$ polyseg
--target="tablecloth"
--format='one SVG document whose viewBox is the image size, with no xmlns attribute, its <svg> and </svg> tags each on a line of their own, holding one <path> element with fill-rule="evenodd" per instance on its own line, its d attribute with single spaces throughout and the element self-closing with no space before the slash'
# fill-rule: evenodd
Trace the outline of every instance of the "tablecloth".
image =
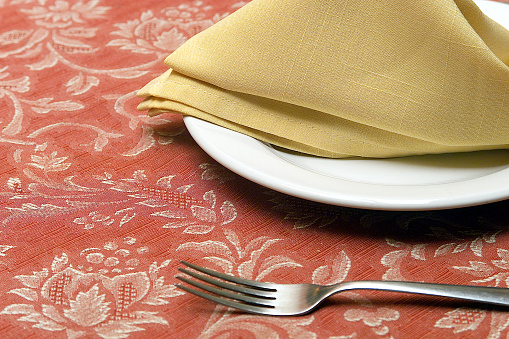
<svg viewBox="0 0 509 339">
<path fill-rule="evenodd" d="M 188 294 L 174 287 L 180 259 L 249 279 L 286 283 L 309 282 L 325 284 L 358 279 L 417 281 L 507 287 L 509 272 L 509 202 L 505 201 L 480 206 L 439 211 L 406 212 L 361 210 L 306 201 L 265 188 L 240 177 L 213 160 L 192 139 L 179 115 L 167 114 L 151 119 L 135 109 L 139 102 L 135 91 L 166 69 L 162 59 L 195 34 L 207 28 L 247 3 L 239 0 L 168 1 L 44 0 L 0 0 L 0 338 L 347 338 L 504 338 L 509 336 L 509 314 L 506 308 L 432 297 L 382 292 L 352 291 L 332 297 L 313 313 L 294 317 L 271 317 L 241 313 Z"/>
</svg>

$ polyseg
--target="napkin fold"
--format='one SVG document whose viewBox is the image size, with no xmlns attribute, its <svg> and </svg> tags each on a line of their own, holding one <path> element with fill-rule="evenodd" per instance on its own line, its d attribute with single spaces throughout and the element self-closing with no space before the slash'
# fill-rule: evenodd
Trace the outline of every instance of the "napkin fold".
<svg viewBox="0 0 509 339">
<path fill-rule="evenodd" d="M 392 157 L 425 154 L 509 148 L 509 31 L 484 15 L 471 0 L 284 0 L 254 0 L 213 26 L 191 38 L 165 60 L 169 70 L 149 83 L 138 92 L 144 99 L 137 108 L 155 115 L 169 111 L 197 117 L 281 147 L 324 157 Z"/>
</svg>

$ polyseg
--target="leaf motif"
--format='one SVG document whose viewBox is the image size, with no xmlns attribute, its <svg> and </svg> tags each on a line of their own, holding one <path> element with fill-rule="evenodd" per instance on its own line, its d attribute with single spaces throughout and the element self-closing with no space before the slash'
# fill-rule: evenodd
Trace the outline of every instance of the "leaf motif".
<svg viewBox="0 0 509 339">
<path fill-rule="evenodd" d="M 239 238 L 235 232 L 229 229 L 224 229 L 223 232 L 225 235 L 228 241 L 234 246 L 237 251 L 239 258 L 242 258 L 243 256 Z"/>
<path fill-rule="evenodd" d="M 232 203 L 228 201 L 224 201 L 220 209 L 223 219 L 222 225 L 225 225 L 230 223 L 237 218 L 237 211 L 233 204 Z"/>
<path fill-rule="evenodd" d="M 387 238 L 386 241 L 387 244 L 393 247 L 398 247 L 396 248 L 405 247 L 408 245 L 402 242 Z"/>
<path fill-rule="evenodd" d="M 381 260 L 381 264 L 390 268 L 384 273 L 382 280 L 395 280 L 404 281 L 406 280 L 401 273 L 399 268 L 401 260 L 409 253 L 404 250 L 397 250 L 388 253 L 383 256 Z"/>
<path fill-rule="evenodd" d="M 145 206 L 153 208 L 162 207 L 166 206 L 166 204 L 160 202 L 162 201 L 155 199 L 149 199 L 139 202 L 136 203 L 136 204 Z"/>
<path fill-rule="evenodd" d="M 250 255 L 250 260 L 244 262 L 238 267 L 238 271 L 241 276 L 248 279 L 252 279 L 254 276 L 254 269 L 256 265 L 258 260 L 263 252 L 269 247 L 276 242 L 280 241 L 280 239 L 269 239 L 264 242 L 260 248 L 251 252 Z"/>
<path fill-rule="evenodd" d="M 51 305 L 46 305 L 44 304 L 42 305 L 43 315 L 56 322 L 65 322 L 66 320 L 61 316 L 59 312 L 55 307 Z"/>
<path fill-rule="evenodd" d="M 178 222 L 170 222 L 162 226 L 162 228 L 170 228 L 174 229 L 178 228 L 185 227 L 192 225 L 196 225 L 196 222 L 180 221 Z"/>
<path fill-rule="evenodd" d="M 63 326 L 59 324 L 37 312 L 32 313 L 22 317 L 18 318 L 18 321 L 23 321 L 37 323 L 33 325 L 34 328 L 38 328 L 50 331 L 61 331 L 67 329 Z"/>
<path fill-rule="evenodd" d="M 115 78 L 124 79 L 131 79 L 140 77 L 148 73 L 148 71 L 139 71 L 131 69 L 120 69 L 116 70 L 111 70 L 107 71 L 108 75 Z"/>
<path fill-rule="evenodd" d="M 166 299 L 179 296 L 185 294 L 184 292 L 179 290 L 176 286 L 172 285 L 164 285 L 164 277 L 157 278 L 156 284 L 153 288 L 149 294 L 142 303 L 150 305 L 165 305 L 170 302 Z"/>
<path fill-rule="evenodd" d="M 450 243 L 440 246 L 435 252 L 435 257 L 441 256 L 451 252 L 455 249 L 456 245 L 456 243 Z"/>
<path fill-rule="evenodd" d="M 186 217 L 186 216 L 183 212 L 177 211 L 165 210 L 163 211 L 155 212 L 150 215 L 153 216 L 159 216 L 172 219 L 185 219 Z"/>
<path fill-rule="evenodd" d="M 27 304 L 13 304 L 6 306 L 0 313 L 0 314 L 7 315 L 27 315 L 35 312 L 35 309 L 33 305 Z"/>
<path fill-rule="evenodd" d="M 88 75 L 85 77 L 80 71 L 79 75 L 78 75 L 69 80 L 66 84 L 67 92 L 71 92 L 72 95 L 79 95 L 84 93 L 91 89 L 94 86 L 99 86 L 99 79 L 94 76 Z"/>
<path fill-rule="evenodd" d="M 469 244 L 469 242 L 463 242 L 465 243 L 458 244 L 454 249 L 452 253 L 458 253 L 462 252 L 466 249 L 468 248 Z"/>
<path fill-rule="evenodd" d="M 37 301 L 38 299 L 38 295 L 36 291 L 29 288 L 21 288 L 17 289 L 14 289 L 9 291 L 8 293 L 10 293 L 18 295 L 30 301 Z"/>
<path fill-rule="evenodd" d="M 479 257 L 482 257 L 483 242 L 482 237 L 479 237 L 473 241 L 472 242 L 470 246 L 471 249 L 474 254 Z"/>
<path fill-rule="evenodd" d="M 38 272 L 34 272 L 34 274 L 32 275 L 20 275 L 13 277 L 16 279 L 20 281 L 23 285 L 27 287 L 36 289 L 39 288 L 44 279 L 48 276 L 48 271 L 49 270 L 45 269 L 43 270 Z"/>
<path fill-rule="evenodd" d="M 51 111 L 75 111 L 84 108 L 84 105 L 69 100 L 56 102 L 51 102 L 52 98 L 44 98 L 35 101 L 21 100 L 22 101 L 30 104 L 33 111 L 39 114 L 45 114 Z"/>
<path fill-rule="evenodd" d="M 64 310 L 64 315 L 76 323 L 81 326 L 94 326 L 104 321 L 108 318 L 110 309 L 109 302 L 105 302 L 105 295 L 99 295 L 98 293 L 99 289 L 97 284 L 90 288 L 90 290 L 86 292 L 79 292 L 75 300 L 70 300 L 70 309 Z"/>
<path fill-rule="evenodd" d="M 341 251 L 339 255 L 335 258 L 331 266 L 322 266 L 316 269 L 313 273 L 313 283 L 322 284 L 328 285 L 341 282 L 345 280 L 351 266 L 351 262 L 349 258 L 344 251 Z"/>
<path fill-rule="evenodd" d="M 509 273 L 499 273 L 494 275 L 483 279 L 474 280 L 471 282 L 476 283 L 485 283 L 493 281 L 495 281 L 495 287 L 497 287 L 501 286 L 501 283 L 505 281 L 507 286 L 507 282 L 506 282 L 509 276 Z"/>
<path fill-rule="evenodd" d="M 280 241 L 282 239 L 269 239 L 265 241 L 260 248 L 251 252 L 251 261 L 256 261 L 265 250 L 273 244 L 274 244 Z"/>
<path fill-rule="evenodd" d="M 127 212 L 126 213 L 121 219 L 119 223 L 119 227 L 120 227 L 132 220 L 136 215 L 136 213 L 134 212 L 131 213 Z"/>
<path fill-rule="evenodd" d="M 289 258 L 282 256 L 274 256 L 265 261 L 262 264 L 260 268 L 261 272 L 256 276 L 255 280 L 262 280 L 266 276 L 277 269 L 282 268 L 291 268 L 302 267 L 302 265 L 296 262 Z M 268 261 L 271 264 L 267 264 Z"/>
<path fill-rule="evenodd" d="M 454 266 L 452 267 L 461 271 L 472 275 L 478 277 L 486 277 L 492 274 L 493 274 L 493 268 L 491 267 L 487 264 L 483 262 L 475 261 L 469 261 L 470 265 L 471 266 Z"/>
<path fill-rule="evenodd" d="M 245 248 L 244 251 L 240 257 L 241 258 L 243 258 L 246 253 L 250 253 L 260 246 L 261 246 L 267 241 L 271 239 L 267 236 L 261 236 L 250 241 Z"/>
<path fill-rule="evenodd" d="M 233 270 L 233 262 L 226 259 L 213 256 L 206 256 L 208 257 L 204 257 L 204 259 L 221 268 L 224 273 L 228 274 L 232 274 Z"/>
<path fill-rule="evenodd" d="M 337 283 L 341 282 L 345 280 L 351 267 L 351 261 L 347 255 L 344 251 L 341 251 L 339 255 L 334 260 L 332 268 L 332 276 L 335 277 L 334 280 L 330 280 L 329 284 Z"/>
<path fill-rule="evenodd" d="M 324 266 L 320 266 L 313 271 L 312 278 L 312 282 L 315 284 L 320 284 L 328 278 L 330 274 L 330 269 L 328 265 L 322 265 Z"/>
<path fill-rule="evenodd" d="M 215 227 L 214 226 L 200 225 L 191 225 L 184 229 L 183 233 L 188 234 L 190 234 L 201 235 L 210 233 Z"/>
<path fill-rule="evenodd" d="M 393 251 L 386 254 L 381 258 L 381 263 L 385 266 L 393 266 L 397 264 L 401 259 L 407 255 L 407 252 L 403 250 L 396 250 L 398 251 Z"/>
<path fill-rule="evenodd" d="M 33 70 L 38 71 L 55 66 L 58 62 L 58 59 L 54 52 L 51 52 L 45 56 L 44 59 L 38 62 L 31 64 L 26 65 L 28 66 L 30 70 L 35 71 Z"/>
</svg>

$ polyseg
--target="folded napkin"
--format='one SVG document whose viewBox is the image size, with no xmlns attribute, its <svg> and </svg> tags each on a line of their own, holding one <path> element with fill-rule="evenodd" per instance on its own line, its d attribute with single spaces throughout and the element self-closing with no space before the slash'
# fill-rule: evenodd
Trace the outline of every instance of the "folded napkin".
<svg viewBox="0 0 509 339">
<path fill-rule="evenodd" d="M 471 0 L 254 0 L 218 23 L 190 39 L 164 61 L 171 68 L 141 89 L 138 94 L 146 99 L 137 107 L 153 116 L 168 110 L 194 116 L 282 147 L 323 157 L 390 157 L 425 154 L 509 148 L 509 31 L 485 16 Z"/>
</svg>

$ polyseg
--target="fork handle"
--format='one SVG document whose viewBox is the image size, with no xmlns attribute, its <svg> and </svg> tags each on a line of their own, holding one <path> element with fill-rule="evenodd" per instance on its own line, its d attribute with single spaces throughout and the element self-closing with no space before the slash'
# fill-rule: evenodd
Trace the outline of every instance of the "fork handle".
<svg viewBox="0 0 509 339">
<path fill-rule="evenodd" d="M 350 282 L 344 282 L 334 285 L 330 285 L 330 290 L 329 295 L 342 291 L 359 289 L 378 290 L 412 293 L 453 298 L 493 304 L 509 306 L 509 289 L 505 288 L 461 285 L 442 284 L 414 282 L 388 281 L 352 281 Z"/>
</svg>

